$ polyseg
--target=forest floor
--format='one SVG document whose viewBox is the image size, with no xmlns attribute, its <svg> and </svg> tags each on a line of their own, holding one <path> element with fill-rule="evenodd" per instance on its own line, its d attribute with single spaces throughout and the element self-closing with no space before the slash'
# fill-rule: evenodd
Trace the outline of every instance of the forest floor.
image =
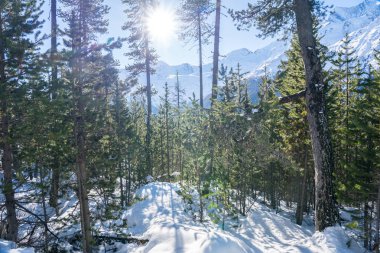
<svg viewBox="0 0 380 253">
<path fill-rule="evenodd" d="M 114 242 L 105 242 L 97 247 L 96 251 L 100 252 L 161 253 L 244 253 L 253 252 L 257 253 L 278 252 L 327 253 L 357 253 L 365 251 L 340 227 L 328 228 L 322 233 L 313 233 L 313 228 L 311 220 L 303 226 L 296 225 L 289 217 L 286 211 L 279 213 L 258 202 L 253 202 L 247 215 L 243 216 L 239 215 L 232 217 L 218 213 L 217 208 L 212 206 L 211 203 L 205 203 L 205 221 L 200 223 L 197 216 L 199 208 L 199 197 L 196 191 L 190 188 L 185 189 L 176 183 L 152 182 L 138 189 L 135 194 L 133 205 L 105 219 L 96 220 L 95 227 L 96 234 L 108 237 L 118 237 L 119 235 L 132 236 L 136 241 L 147 242 L 142 244 Z M 61 241 L 60 246 L 71 252 L 79 252 L 69 242 L 68 238 L 81 229 L 75 217 L 78 211 L 75 199 L 68 198 L 66 202 L 63 202 L 59 217 L 52 216 L 51 221 L 58 220 L 49 228 L 58 234 Z M 15 249 L 14 245 L 0 240 L 0 253 L 14 252 L 29 253 L 34 251 L 29 248 Z M 93 203 L 92 209 L 96 211 L 100 207 Z"/>
<path fill-rule="evenodd" d="M 134 248 L 129 248 L 130 252 L 145 252 L 166 253 L 170 252 L 181 253 L 240 253 L 253 252 L 257 253 L 266 252 L 300 252 L 307 253 L 318 252 L 333 253 L 365 252 L 357 243 L 348 237 L 341 227 L 329 228 L 323 233 L 312 233 L 313 226 L 300 227 L 287 218 L 259 203 L 254 203 L 247 217 L 239 217 L 238 225 L 234 227 L 225 226 L 225 230 L 210 221 L 202 223 L 194 222 L 192 213 L 187 210 L 188 203 L 184 202 L 179 185 L 170 183 L 151 183 L 137 190 L 136 195 L 140 200 L 124 213 L 124 217 L 129 223 L 129 232 L 136 236 L 150 240 L 146 245 Z M 122 247 L 119 252 L 127 252 Z"/>
</svg>

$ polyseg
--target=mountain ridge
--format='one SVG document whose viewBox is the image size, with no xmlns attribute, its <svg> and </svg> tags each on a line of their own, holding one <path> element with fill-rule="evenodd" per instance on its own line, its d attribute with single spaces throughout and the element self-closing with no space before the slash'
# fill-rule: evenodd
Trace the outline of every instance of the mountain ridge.
<svg viewBox="0 0 380 253">
<path fill-rule="evenodd" d="M 352 39 L 352 46 L 357 52 L 357 56 L 361 58 L 366 58 L 370 57 L 375 49 L 380 49 L 380 0 L 365 0 L 361 3 L 352 7 L 335 7 L 322 24 L 320 32 L 322 44 L 326 45 L 331 51 L 337 50 L 342 43 L 343 37 L 348 33 Z M 246 48 L 238 49 L 231 52 L 221 58 L 220 64 L 232 68 L 236 68 L 239 63 L 242 73 L 248 72 L 247 77 L 251 80 L 251 85 L 257 85 L 257 81 L 265 72 L 272 74 L 276 72 L 281 61 L 286 59 L 285 52 L 290 46 L 290 37 L 285 41 L 275 41 L 264 47 L 253 51 Z M 169 86 L 173 86 L 177 81 L 177 71 L 181 88 L 185 90 L 185 97 L 192 97 L 195 93 L 195 97 L 199 99 L 199 67 L 186 63 L 172 66 L 164 62 L 158 61 L 156 74 L 152 76 L 152 81 L 153 87 L 158 93 L 153 99 L 154 104 L 159 104 L 159 98 L 164 92 L 164 85 L 167 81 Z M 212 63 L 203 65 L 204 93 L 206 98 L 211 92 L 212 68 Z M 144 84 L 145 77 L 141 75 L 140 82 Z M 250 90 L 257 90 L 257 87 L 250 87 Z M 122 76 L 127 75 L 123 71 Z"/>
</svg>

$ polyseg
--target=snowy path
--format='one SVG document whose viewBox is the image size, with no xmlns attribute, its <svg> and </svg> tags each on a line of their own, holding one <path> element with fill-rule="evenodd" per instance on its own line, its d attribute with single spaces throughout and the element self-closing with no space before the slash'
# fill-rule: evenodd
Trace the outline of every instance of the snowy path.
<svg viewBox="0 0 380 253">
<path fill-rule="evenodd" d="M 184 203 L 181 197 L 176 192 L 180 189 L 178 185 L 167 183 L 150 183 L 137 191 L 136 196 L 141 200 L 124 213 L 123 219 L 127 219 L 130 233 L 150 240 L 146 246 L 133 249 L 129 252 L 140 253 L 152 252 L 157 253 L 211 253 L 286 252 L 314 253 L 325 252 L 349 253 L 362 251 L 354 242 L 349 250 L 346 245 L 348 239 L 340 228 L 332 228 L 324 233 L 317 233 L 313 235 L 305 229 L 293 223 L 289 220 L 274 213 L 266 207 L 258 204 L 254 207 L 252 214 L 242 221 L 242 226 L 236 231 L 222 231 L 212 224 L 202 224 L 194 222 L 190 216 L 184 210 Z M 126 253 L 126 248 L 119 250 Z"/>
</svg>

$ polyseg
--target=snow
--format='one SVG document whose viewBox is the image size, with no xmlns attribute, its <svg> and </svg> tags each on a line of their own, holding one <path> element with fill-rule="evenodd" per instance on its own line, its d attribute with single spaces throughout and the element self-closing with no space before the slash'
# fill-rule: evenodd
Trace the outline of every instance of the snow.
<svg viewBox="0 0 380 253">
<path fill-rule="evenodd" d="M 149 239 L 149 243 L 145 247 L 137 249 L 135 252 L 153 252 L 157 253 L 166 252 L 187 252 L 191 253 L 214 252 L 228 253 L 241 252 L 251 252 L 246 244 L 232 236 L 221 231 L 214 227 L 208 227 L 194 221 L 191 216 L 184 212 L 184 208 L 185 204 L 182 199 L 177 193 L 180 189 L 179 185 L 167 183 L 159 183 L 155 182 L 147 185 L 139 189 L 135 194 L 137 198 L 141 200 L 124 213 L 122 218 L 127 220 L 129 229 L 127 230 L 136 237 Z"/>
<path fill-rule="evenodd" d="M 328 227 L 323 233 L 317 232 L 313 235 L 312 240 L 313 240 L 322 247 L 323 251 L 320 252 L 343 253 L 360 252 L 364 252 L 362 248 L 353 240 L 349 238 L 341 227 Z M 347 247 L 350 246 L 350 249 Z"/>
<path fill-rule="evenodd" d="M 136 190 L 132 206 L 112 214 L 113 218 L 101 219 L 101 211 L 105 207 L 100 205 L 101 199 L 94 201 L 95 193 L 91 191 L 92 200 L 90 204 L 91 212 L 96 218 L 93 228 L 97 234 L 123 237 L 129 235 L 137 239 L 149 241 L 144 245 L 115 243 L 100 245 L 97 249 L 98 253 L 113 250 L 120 253 L 167 253 L 171 252 L 186 253 L 259 253 L 269 252 L 330 253 L 340 252 L 345 253 L 355 253 L 364 252 L 352 238 L 358 238 L 351 230 L 347 229 L 351 237 L 347 236 L 346 231 L 339 227 L 327 229 L 324 233 L 313 233 L 312 217 L 305 217 L 305 226 L 298 226 L 292 220 L 295 211 L 281 206 L 282 212 L 278 213 L 257 201 L 247 203 L 251 207 L 247 216 L 239 216 L 235 219 L 226 216 L 224 230 L 220 224 L 214 224 L 209 215 L 219 212 L 218 208 L 209 209 L 205 208 L 205 222 L 201 223 L 197 219 L 199 208 L 199 195 L 193 186 L 182 186 L 177 183 L 151 182 Z M 60 237 L 60 248 L 73 252 L 78 251 L 80 242 L 69 243 L 70 239 L 80 231 L 80 225 L 76 222 L 79 210 L 74 192 L 68 192 L 66 201 L 60 199 L 60 213 L 59 217 L 52 216 L 50 229 Z M 34 253 L 34 248 L 17 248 L 14 243 L 0 240 L 0 253 Z M 347 208 L 341 211 L 343 217 L 353 214 L 358 212 L 356 208 Z M 26 228 L 20 227 L 22 234 L 29 232 Z M 208 200 L 203 199 L 204 203 L 208 205 Z M 36 213 L 40 212 L 39 208 L 35 208 Z"/>
<path fill-rule="evenodd" d="M 265 206 L 256 202 L 247 217 L 240 217 L 238 229 L 230 228 L 225 231 L 209 221 L 202 223 L 193 220 L 193 216 L 185 211 L 186 204 L 179 193 L 182 189 L 179 184 L 174 183 L 152 182 L 136 191 L 135 196 L 139 201 L 123 213 L 122 219 L 126 219 L 128 224 L 128 233 L 137 238 L 150 240 L 145 246 L 129 247 L 127 252 L 140 253 L 152 252 L 157 253 L 177 252 L 182 253 L 236 253 L 271 252 L 296 252 L 313 253 L 322 252 L 331 253 L 340 252 L 344 253 L 363 252 L 356 242 L 349 238 L 341 227 L 328 228 L 322 233 L 318 232 L 313 235 L 312 231 L 313 227 L 307 226 L 303 227 L 295 224 L 287 218 L 282 216 Z M 126 252 L 126 246 L 120 247 L 118 252 Z"/>
<path fill-rule="evenodd" d="M 2 240 L 0 238 L 0 253 L 33 253 L 35 252 L 33 248 L 17 248 L 15 243 L 13 242 Z"/>
<path fill-rule="evenodd" d="M 344 210 L 341 210 L 340 213 L 340 218 L 345 221 L 351 222 L 352 221 L 352 217 L 350 213 Z"/>
</svg>

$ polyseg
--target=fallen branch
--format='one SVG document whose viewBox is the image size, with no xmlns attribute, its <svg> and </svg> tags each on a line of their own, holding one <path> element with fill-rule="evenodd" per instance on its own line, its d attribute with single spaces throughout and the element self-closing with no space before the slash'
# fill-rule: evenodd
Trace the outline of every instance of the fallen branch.
<svg viewBox="0 0 380 253">
<path fill-rule="evenodd" d="M 150 241 L 146 239 L 140 239 L 133 237 L 129 236 L 125 237 L 104 236 L 94 236 L 94 240 L 95 238 L 99 245 L 101 242 L 114 241 L 120 242 L 125 244 L 130 243 L 134 243 L 138 245 L 144 245 L 148 243 Z"/>
</svg>

